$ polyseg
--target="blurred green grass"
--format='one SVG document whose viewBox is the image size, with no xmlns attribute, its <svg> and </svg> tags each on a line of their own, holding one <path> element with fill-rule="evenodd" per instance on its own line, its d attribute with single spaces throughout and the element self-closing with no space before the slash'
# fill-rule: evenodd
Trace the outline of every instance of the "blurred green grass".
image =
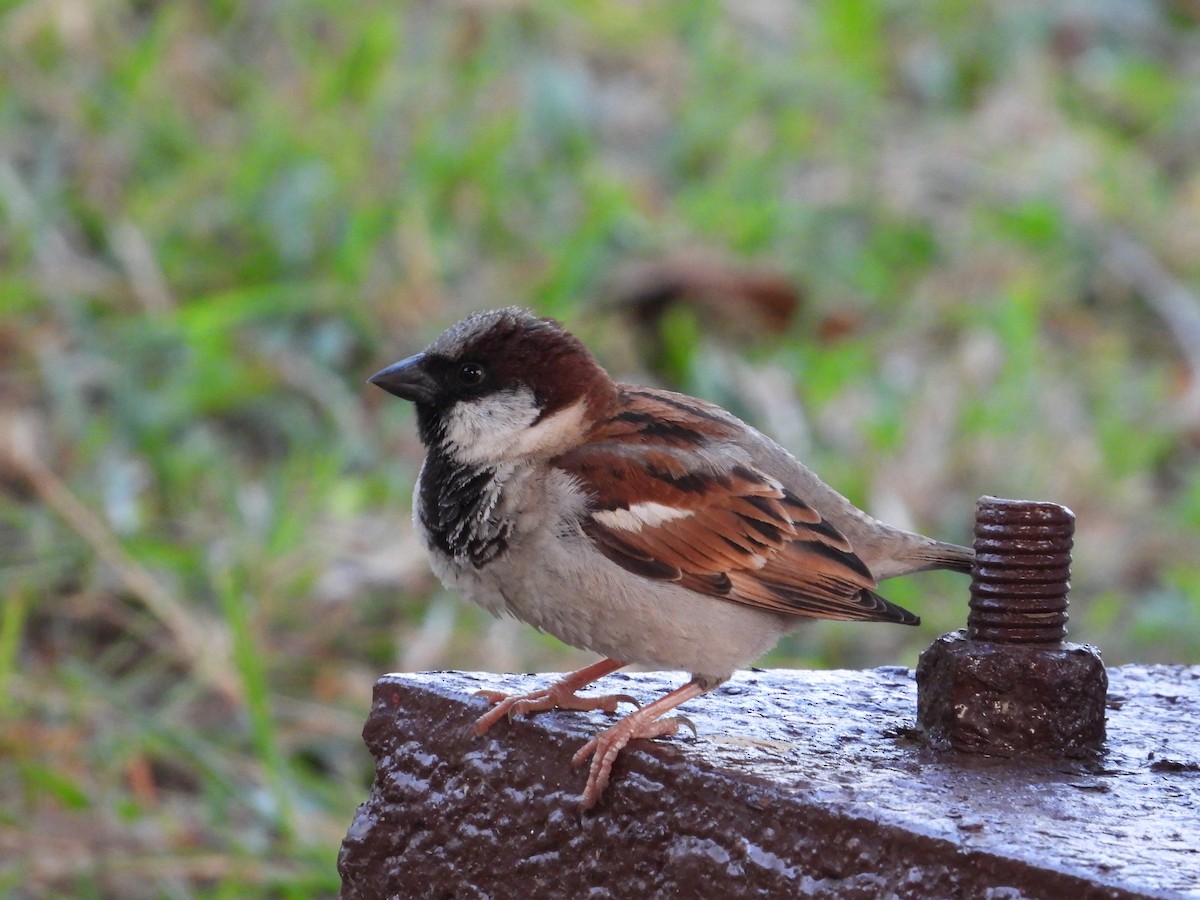
<svg viewBox="0 0 1200 900">
<path fill-rule="evenodd" d="M 565 319 L 625 378 L 657 378 L 728 404 L 781 438 L 850 498 L 884 518 L 967 543 L 973 502 L 982 493 L 1060 500 L 1079 514 L 1072 634 L 1102 647 L 1109 662 L 1200 662 L 1200 348 L 1195 330 L 1200 284 L 1199 15 L 1194 2 L 1002 3 L 583 3 L 82 3 L 0 2 L 0 592 L 0 891 L 11 896 L 320 896 L 336 892 L 335 850 L 371 775 L 358 736 L 375 676 L 396 668 L 564 669 L 588 657 L 460 604 L 430 578 L 408 523 L 410 489 L 420 458 L 408 409 L 362 386 L 373 368 L 414 351 L 466 311 L 517 301 Z M 702 310 L 678 308 L 655 376 L 611 287 L 622 266 L 683 250 L 783 274 L 803 294 L 801 312 L 786 333 L 735 342 Z M 933 574 L 885 584 L 886 595 L 924 616 L 921 630 L 819 624 L 784 642 L 768 665 L 913 665 L 920 647 L 965 620 L 964 580 Z"/>
</svg>

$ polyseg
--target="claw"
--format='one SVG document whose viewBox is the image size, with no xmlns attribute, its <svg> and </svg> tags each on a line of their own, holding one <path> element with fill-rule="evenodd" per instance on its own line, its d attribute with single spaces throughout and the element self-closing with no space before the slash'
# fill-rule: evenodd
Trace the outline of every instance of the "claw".
<svg viewBox="0 0 1200 900">
<path fill-rule="evenodd" d="M 676 723 L 676 727 L 672 730 L 671 734 L 677 733 L 678 727 L 681 726 L 686 726 L 692 733 L 693 739 L 698 739 L 698 732 L 695 725 L 690 718 L 683 716 L 677 716 L 672 718 Z"/>
</svg>

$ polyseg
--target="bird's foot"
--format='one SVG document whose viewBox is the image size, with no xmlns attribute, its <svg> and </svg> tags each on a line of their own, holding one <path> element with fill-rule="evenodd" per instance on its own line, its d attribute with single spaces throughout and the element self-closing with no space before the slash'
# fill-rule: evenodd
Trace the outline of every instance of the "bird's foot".
<svg viewBox="0 0 1200 900">
<path fill-rule="evenodd" d="M 501 719 L 505 717 L 511 718 L 554 709 L 577 711 L 600 710 L 610 714 L 614 713 L 620 703 L 625 702 L 640 708 L 641 704 L 632 696 L 625 694 L 614 694 L 598 696 L 580 696 L 560 682 L 548 688 L 521 695 L 507 695 L 499 691 L 481 690 L 473 695 L 481 697 L 496 705 L 475 722 L 474 728 L 476 735 L 482 735 Z"/>
<path fill-rule="evenodd" d="M 609 782 L 613 765 L 621 750 L 632 740 L 638 738 L 654 738 L 675 734 L 681 726 L 687 726 L 696 736 L 696 728 L 690 720 L 683 716 L 661 717 L 683 703 L 704 693 L 707 689 L 698 677 L 630 714 L 611 727 L 601 732 L 578 751 L 572 759 L 572 766 L 579 767 L 590 755 L 591 761 L 587 782 L 581 799 L 580 808 L 585 811 L 597 803 Z"/>
<path fill-rule="evenodd" d="M 554 709 L 583 711 L 600 710 L 610 714 L 615 712 L 619 703 L 626 702 L 640 708 L 641 704 L 632 696 L 625 694 L 613 694 L 594 697 L 581 697 L 575 692 L 597 679 L 622 667 L 623 663 L 615 660 L 605 659 L 568 675 L 546 688 L 520 695 L 508 695 L 498 691 L 482 690 L 475 693 L 494 704 L 494 708 L 474 722 L 474 733 L 482 735 L 501 719 Z"/>
<path fill-rule="evenodd" d="M 676 734 L 681 726 L 689 728 L 696 737 L 697 731 L 691 720 L 683 716 L 657 718 L 642 715 L 649 709 L 643 708 L 627 716 L 611 727 L 601 732 L 577 751 L 572 760 L 572 766 L 578 768 L 590 757 L 592 758 L 587 783 L 580 802 L 580 810 L 588 810 L 596 804 L 609 783 L 612 767 L 620 752 L 633 739 L 651 739 Z"/>
</svg>

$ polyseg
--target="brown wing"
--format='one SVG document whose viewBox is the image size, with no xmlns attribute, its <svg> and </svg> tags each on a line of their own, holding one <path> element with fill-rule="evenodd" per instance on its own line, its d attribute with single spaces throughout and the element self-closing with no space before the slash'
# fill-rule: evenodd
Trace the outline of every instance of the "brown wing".
<svg viewBox="0 0 1200 900">
<path fill-rule="evenodd" d="M 875 579 L 842 535 L 815 510 L 773 478 L 746 464 L 721 461 L 732 456 L 721 439 L 731 436 L 732 427 L 726 419 L 681 416 L 682 395 L 667 395 L 675 410 L 650 406 L 663 395 L 641 390 L 632 403 L 585 446 L 556 459 L 556 464 L 576 477 L 592 499 L 584 529 L 605 556 L 635 574 L 654 579 L 675 581 L 698 592 L 789 614 L 821 618 L 895 621 L 914 625 L 918 618 L 874 594 Z M 697 413 L 712 411 L 707 405 L 699 405 Z M 650 431 L 656 436 L 653 444 L 645 441 Z"/>
</svg>

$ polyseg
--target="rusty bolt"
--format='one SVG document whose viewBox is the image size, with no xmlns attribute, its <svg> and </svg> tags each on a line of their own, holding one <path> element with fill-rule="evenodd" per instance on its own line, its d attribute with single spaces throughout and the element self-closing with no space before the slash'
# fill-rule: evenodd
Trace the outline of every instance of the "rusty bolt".
<svg viewBox="0 0 1200 900">
<path fill-rule="evenodd" d="M 1040 643 L 1061 642 L 1066 635 L 1069 582 L 1075 518 L 1070 509 L 1053 503 L 1002 499 L 986 496 L 977 502 L 975 531 L 975 561 L 972 574 L 967 632 L 970 639 L 1003 643 Z"/>
<path fill-rule="evenodd" d="M 917 669 L 919 722 L 931 745 L 939 748 L 1006 756 L 1030 754 L 1080 756 L 1099 750 L 1103 742 L 1107 679 L 1099 652 L 1091 646 L 1065 643 L 1074 515 L 1068 508 L 1051 503 L 982 497 L 976 508 L 975 551 L 967 629 L 942 636 L 922 654 Z"/>
</svg>

